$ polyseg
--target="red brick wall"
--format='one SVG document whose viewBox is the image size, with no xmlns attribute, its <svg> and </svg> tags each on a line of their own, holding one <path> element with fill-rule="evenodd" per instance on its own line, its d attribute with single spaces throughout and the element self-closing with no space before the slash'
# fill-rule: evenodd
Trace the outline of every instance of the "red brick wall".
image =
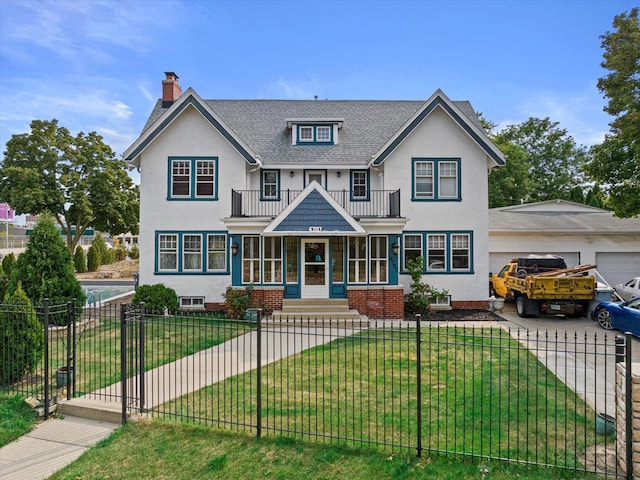
<svg viewBox="0 0 640 480">
<path fill-rule="evenodd" d="M 348 298 L 350 307 L 356 309 L 361 313 L 373 319 L 400 319 L 404 318 L 404 293 L 402 288 L 381 288 L 376 288 L 348 289 Z"/>
<path fill-rule="evenodd" d="M 284 289 L 273 289 L 275 288 L 262 289 L 255 286 L 251 293 L 251 304 L 261 308 L 263 308 L 263 315 L 271 314 L 275 310 L 281 310 L 282 308 Z"/>
</svg>

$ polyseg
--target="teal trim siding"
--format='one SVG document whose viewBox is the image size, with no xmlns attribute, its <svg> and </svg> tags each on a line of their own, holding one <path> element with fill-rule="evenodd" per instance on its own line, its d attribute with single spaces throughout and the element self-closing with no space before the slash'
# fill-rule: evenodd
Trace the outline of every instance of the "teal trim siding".
<svg viewBox="0 0 640 480">
<path fill-rule="evenodd" d="M 294 210 L 290 212 L 274 230 L 284 232 L 308 232 L 311 227 L 318 227 L 327 232 L 351 232 L 355 231 L 352 225 L 348 223 L 342 215 L 334 209 L 318 191 L 315 190 L 310 192 Z"/>
<path fill-rule="evenodd" d="M 234 255 L 230 252 L 231 261 L 232 283 L 233 286 L 242 286 L 242 235 L 231 235 L 229 238 L 229 251 L 231 252 L 231 249 L 234 243 L 238 245 L 238 253 Z"/>
</svg>

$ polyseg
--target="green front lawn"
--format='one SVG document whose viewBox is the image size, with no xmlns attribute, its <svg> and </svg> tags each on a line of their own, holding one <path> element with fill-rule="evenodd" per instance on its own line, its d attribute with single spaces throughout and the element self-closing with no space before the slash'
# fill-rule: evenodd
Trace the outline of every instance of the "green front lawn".
<svg viewBox="0 0 640 480">
<path fill-rule="evenodd" d="M 37 413 L 26 404 L 21 396 L 17 395 L 0 395 L 0 447 L 1 447 L 15 440 L 21 436 L 31 431 L 39 419 Z"/>
<path fill-rule="evenodd" d="M 327 480 L 331 479 L 366 480 L 412 480 L 427 479 L 450 480 L 480 479 L 503 480 L 521 479 L 536 480 L 565 479 L 591 479 L 596 477 L 571 471 L 497 462 L 479 462 L 470 458 L 425 453 L 422 459 L 409 452 L 402 455 L 387 454 L 367 449 L 359 449 L 336 445 L 317 445 L 281 437 L 261 438 L 238 433 L 228 433 L 205 427 L 189 426 L 156 421 L 151 423 L 141 422 L 127 425 L 86 453 L 77 461 L 52 476 L 49 480 L 73 480 L 106 479 L 113 480 L 150 479 L 193 480 L 199 479 L 230 480 L 276 479 L 281 480 Z"/>
</svg>

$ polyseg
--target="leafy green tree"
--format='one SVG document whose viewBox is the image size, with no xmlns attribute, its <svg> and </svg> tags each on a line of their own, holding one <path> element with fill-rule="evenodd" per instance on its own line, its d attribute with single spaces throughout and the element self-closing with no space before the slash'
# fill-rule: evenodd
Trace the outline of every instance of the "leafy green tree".
<svg viewBox="0 0 640 480">
<path fill-rule="evenodd" d="M 95 245 L 91 245 L 87 253 L 87 271 L 92 272 L 97 271 L 101 264 L 101 260 L 99 247 Z"/>
<path fill-rule="evenodd" d="M 37 317 L 31 301 L 25 293 L 20 283 L 18 283 L 13 293 L 5 297 L 4 302 L 12 307 L 0 313 L 0 344 L 3 348 L 0 358 L 0 384 L 5 385 L 20 381 L 24 375 L 33 371 L 42 357 L 44 346 L 44 331 L 43 326 Z"/>
<path fill-rule="evenodd" d="M 12 136 L 7 144 L 0 170 L 0 201 L 10 203 L 18 214 L 51 212 L 65 234 L 69 251 L 73 252 L 84 231 L 89 227 L 116 234 L 130 231 L 136 233 L 138 228 L 139 190 L 128 175 L 124 161 L 117 159 L 113 151 L 95 131 L 85 134 L 81 132 L 74 136 L 54 119 L 50 121 L 35 120 L 30 124 L 31 132 Z"/>
<path fill-rule="evenodd" d="M 607 208 L 606 200 L 602 191 L 600 187 L 596 184 L 588 191 L 584 202 L 588 205 L 593 206 L 599 208 Z"/>
<path fill-rule="evenodd" d="M 494 139 L 497 144 L 503 146 L 510 143 L 519 146 L 527 155 L 526 162 L 530 184 L 529 196 L 517 198 L 528 202 L 555 199 L 568 199 L 572 188 L 583 184 L 583 170 L 588 154 L 585 148 L 577 146 L 574 140 L 565 129 L 561 129 L 558 122 L 552 122 L 548 117 L 543 119 L 533 117 L 520 124 L 508 126 L 496 135 Z"/>
<path fill-rule="evenodd" d="M 587 172 L 594 180 L 607 188 L 609 205 L 619 217 L 627 218 L 640 215 L 640 40 L 639 7 L 634 7 L 629 14 L 623 13 L 614 17 L 613 26 L 616 30 L 601 36 L 604 52 L 601 66 L 610 72 L 598 80 L 598 88 L 609 100 L 604 110 L 615 118 L 610 122 L 610 130 L 602 144 L 592 147 L 593 159 L 587 168 Z"/>
<path fill-rule="evenodd" d="M 506 156 L 506 166 L 495 169 L 490 173 L 488 180 L 489 207 L 493 208 L 517 204 L 528 199 L 532 196 L 532 184 L 529 173 L 528 160 L 527 154 L 520 146 L 507 142 L 497 143 L 497 145 Z"/>
<path fill-rule="evenodd" d="M 85 297 L 79 282 L 75 277 L 72 257 L 62 238 L 51 215 L 43 215 L 34 228 L 24 253 L 19 256 L 8 287 L 8 293 L 13 294 L 21 283 L 25 293 L 33 303 L 40 303 L 46 298 L 50 299 L 51 304 L 65 303 L 74 299 L 84 304 Z"/>
<path fill-rule="evenodd" d="M 16 259 L 14 253 L 9 253 L 3 257 L 2 262 L 2 270 L 4 273 L 6 278 L 8 279 L 10 278 L 16 263 Z"/>
<path fill-rule="evenodd" d="M 585 198 L 583 188 L 579 186 L 574 186 L 569 193 L 569 200 L 573 201 L 573 202 L 585 204 Z"/>
<path fill-rule="evenodd" d="M 107 251 L 108 249 L 105 241 L 101 234 L 97 234 L 92 241 L 91 246 L 95 247 L 98 253 L 99 262 L 98 267 L 103 264 L 107 264 Z"/>
<path fill-rule="evenodd" d="M 74 256 L 74 264 L 76 272 L 81 273 L 85 273 L 87 268 L 86 265 L 86 257 L 84 249 L 79 245 L 76 248 Z"/>
</svg>

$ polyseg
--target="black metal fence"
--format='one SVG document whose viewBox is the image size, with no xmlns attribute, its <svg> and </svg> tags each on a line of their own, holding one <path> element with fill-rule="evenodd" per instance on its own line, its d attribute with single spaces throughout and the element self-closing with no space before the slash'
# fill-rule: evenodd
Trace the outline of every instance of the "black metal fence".
<svg viewBox="0 0 640 480">
<path fill-rule="evenodd" d="M 436 452 L 551 466 L 578 472 L 596 472 L 610 477 L 633 478 L 630 461 L 625 472 L 616 461 L 615 426 L 611 423 L 617 412 L 614 391 L 616 362 L 631 363 L 631 339 L 599 332 L 588 335 L 563 332 L 511 330 L 493 322 L 439 322 L 437 316 L 427 321 L 328 322 L 302 318 L 276 322 L 250 317 L 245 321 L 216 318 L 204 313 L 179 314 L 153 314 L 129 305 L 79 309 L 71 305 L 34 307 L 33 312 L 43 324 L 44 348 L 37 365 L 22 378 L 3 382 L 2 390 L 43 398 L 49 406 L 59 394 L 120 402 L 124 420 L 132 413 L 253 432 L 259 436 L 272 434 L 287 435 L 320 442 L 337 442 L 394 451 Z M 11 332 L 1 330 L 2 364 L 9 364 L 7 344 Z M 74 373 L 55 383 L 59 367 L 71 367 Z M 0 315 L 16 315 L 17 308 L 3 304 Z"/>
<path fill-rule="evenodd" d="M 0 376 L 0 392 L 6 394 L 18 394 L 39 399 L 42 403 L 44 418 L 48 418 L 51 408 L 58 399 L 68 399 L 95 390 L 100 383 L 109 384 L 120 381 L 120 351 L 117 341 L 120 336 L 120 310 L 116 304 L 76 305 L 72 302 L 60 305 L 51 305 L 45 300 L 42 305 L 31 306 L 0 304 L 0 364 L 5 374 Z"/>
<path fill-rule="evenodd" d="M 612 477 L 630 477 L 617 465 L 615 434 L 611 421 L 616 407 L 614 395 L 615 363 L 627 359 L 616 350 L 615 335 L 599 334 L 581 336 L 564 332 L 533 332 L 463 322 L 455 326 L 438 322 L 327 322 L 304 318 L 273 323 L 258 318 L 255 324 L 236 321 L 202 322 L 130 311 L 123 319 L 141 339 L 153 338 L 154 332 L 180 321 L 180 328 L 194 331 L 191 337 L 212 337 L 211 332 L 224 330 L 230 339 L 154 369 L 145 368 L 134 382 L 143 394 L 135 406 L 139 411 L 152 416 L 254 432 L 258 435 L 281 434 L 323 442 L 338 442 L 393 451 L 414 450 L 420 455 L 427 451 L 558 467 L 578 472 L 596 472 Z M 629 352 L 631 338 L 620 338 L 617 346 Z"/>
</svg>

